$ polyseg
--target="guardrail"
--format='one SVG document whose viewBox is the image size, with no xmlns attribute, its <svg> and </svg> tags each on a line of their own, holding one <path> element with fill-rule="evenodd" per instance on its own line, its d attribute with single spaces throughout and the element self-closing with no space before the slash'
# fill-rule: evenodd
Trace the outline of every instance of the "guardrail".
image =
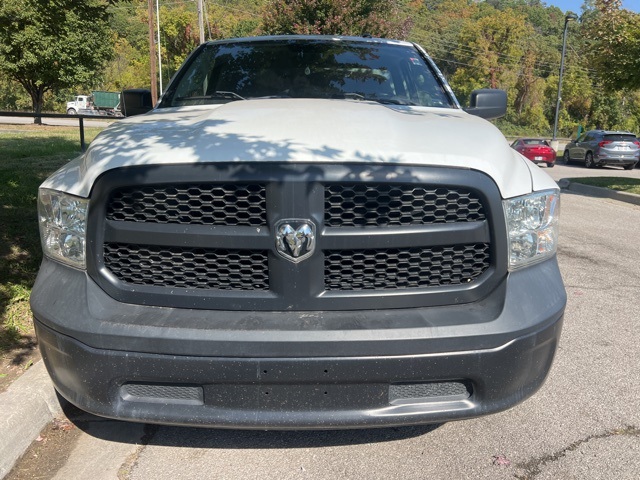
<svg viewBox="0 0 640 480">
<path fill-rule="evenodd" d="M 0 111 L 0 117 L 20 117 L 35 118 L 61 118 L 74 120 L 75 119 L 79 120 L 80 144 L 82 151 L 86 150 L 84 130 L 84 119 L 99 120 L 117 120 L 124 117 L 107 116 L 99 115 L 81 115 L 83 114 L 75 115 L 62 114 L 48 113 L 42 113 L 38 114 L 34 112 L 14 112 Z"/>
</svg>

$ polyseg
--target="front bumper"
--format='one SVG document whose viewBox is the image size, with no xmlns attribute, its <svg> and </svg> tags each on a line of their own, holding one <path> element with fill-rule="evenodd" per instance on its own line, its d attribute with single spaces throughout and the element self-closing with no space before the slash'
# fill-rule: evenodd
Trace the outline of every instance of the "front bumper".
<svg viewBox="0 0 640 480">
<path fill-rule="evenodd" d="M 31 298 L 42 355 L 57 390 L 67 399 L 86 411 L 112 418 L 166 424 L 265 429 L 340 428 L 424 424 L 467 418 L 504 410 L 527 398 L 541 386 L 549 371 L 559 339 L 566 296 L 555 259 L 510 274 L 490 296 L 477 304 L 379 311 L 335 312 L 231 312 L 162 308 L 118 303 L 106 295 L 83 273 L 45 260 Z"/>
</svg>

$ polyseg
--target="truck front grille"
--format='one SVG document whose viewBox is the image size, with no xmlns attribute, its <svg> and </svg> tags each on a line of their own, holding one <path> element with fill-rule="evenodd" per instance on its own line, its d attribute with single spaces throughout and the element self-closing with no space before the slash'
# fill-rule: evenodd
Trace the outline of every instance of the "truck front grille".
<svg viewBox="0 0 640 480">
<path fill-rule="evenodd" d="M 325 208 L 324 217 L 326 226 L 334 227 L 361 226 L 399 226 L 481 221 L 485 219 L 484 209 L 477 195 L 467 189 L 451 187 L 435 187 L 373 183 L 350 183 L 348 184 L 333 184 L 325 186 Z"/>
<path fill-rule="evenodd" d="M 482 173 L 470 170 L 403 166 L 252 164 L 227 164 L 133 167 L 106 172 L 94 185 L 89 212 L 87 252 L 89 274 L 111 296 L 123 302 L 185 308 L 264 311 L 305 310 L 320 311 L 426 307 L 473 302 L 485 297 L 506 275 L 508 258 L 501 196 L 494 182 Z M 288 224 L 291 232 L 306 224 L 314 227 L 313 251 L 297 262 L 292 245 L 300 238 L 288 236 L 289 247 L 276 238 L 276 229 Z"/>
<path fill-rule="evenodd" d="M 325 251 L 325 290 L 378 290 L 432 287 L 470 283 L 490 267 L 489 244 L 476 244 L 447 247 L 368 250 L 338 251 Z"/>
<path fill-rule="evenodd" d="M 155 185 L 124 187 L 114 190 L 111 194 L 107 209 L 107 220 L 136 222 L 202 225 L 251 226 L 266 226 L 266 201 L 264 184 L 223 184 L 197 183 L 181 185 Z"/>
<path fill-rule="evenodd" d="M 461 398 L 468 398 L 472 395 L 473 389 L 470 382 L 437 382 L 404 384 L 391 384 L 389 387 L 389 398 L 390 402 L 406 401 L 408 400 L 437 398 L 454 400 L 450 397 Z"/>
<path fill-rule="evenodd" d="M 222 250 L 199 248 L 167 247 L 110 243 L 104 243 L 104 260 L 109 269 L 117 278 L 126 283 L 173 288 L 235 290 L 269 290 L 269 281 L 267 263 L 267 251 Z"/>
</svg>

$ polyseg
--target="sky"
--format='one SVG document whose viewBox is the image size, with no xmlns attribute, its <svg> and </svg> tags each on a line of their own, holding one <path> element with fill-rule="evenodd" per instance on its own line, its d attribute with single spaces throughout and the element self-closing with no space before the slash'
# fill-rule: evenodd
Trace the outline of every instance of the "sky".
<svg viewBox="0 0 640 480">
<path fill-rule="evenodd" d="M 579 14 L 581 13 L 581 7 L 583 4 L 583 0 L 544 0 L 547 6 L 555 6 L 559 7 L 562 11 L 572 11 Z M 623 4 L 624 8 L 640 13 L 640 0 L 623 0 Z"/>
</svg>

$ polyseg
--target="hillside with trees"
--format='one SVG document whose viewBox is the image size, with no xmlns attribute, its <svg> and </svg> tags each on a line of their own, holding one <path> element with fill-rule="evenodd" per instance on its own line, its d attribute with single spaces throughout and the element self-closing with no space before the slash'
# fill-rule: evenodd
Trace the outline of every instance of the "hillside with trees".
<svg viewBox="0 0 640 480">
<path fill-rule="evenodd" d="M 421 44 L 441 68 L 463 105 L 471 91 L 477 88 L 502 88 L 508 91 L 509 109 L 506 117 L 496 122 L 506 135 L 536 134 L 550 136 L 553 126 L 566 12 L 536 0 L 203 0 L 205 38 L 212 39 L 265 34 L 321 33 L 382 36 L 405 39 Z M 30 110 L 59 111 L 69 96 L 94 90 L 116 90 L 151 87 L 147 0 L 92 0 L 84 2 L 29 0 L 4 0 L 0 7 L 0 110 Z M 640 15 L 621 8 L 621 0 L 585 0 L 577 21 L 569 21 L 558 135 L 571 137 L 579 127 L 640 131 Z M 199 43 L 197 2 L 192 0 L 159 0 L 162 85 L 166 86 L 185 58 Z"/>
</svg>

